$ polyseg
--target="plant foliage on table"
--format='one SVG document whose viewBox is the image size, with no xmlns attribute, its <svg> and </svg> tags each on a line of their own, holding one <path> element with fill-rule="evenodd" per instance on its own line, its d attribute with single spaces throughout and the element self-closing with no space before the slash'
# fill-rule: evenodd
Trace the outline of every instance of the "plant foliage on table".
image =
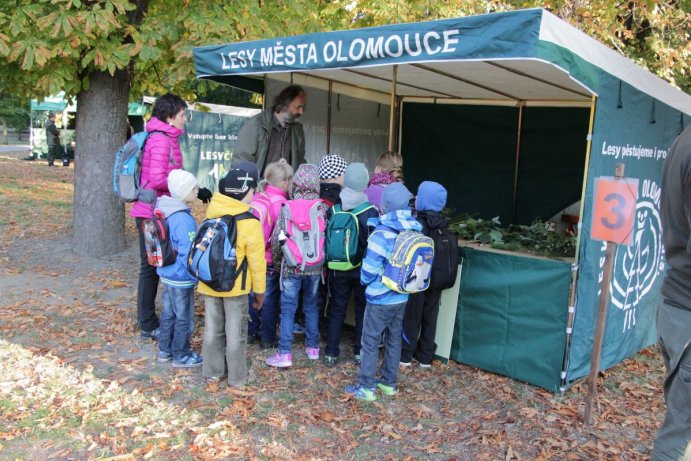
<svg viewBox="0 0 691 461">
<path fill-rule="evenodd" d="M 498 217 L 487 220 L 466 215 L 461 215 L 451 219 L 450 229 L 458 235 L 460 239 L 476 242 L 482 245 L 488 245 L 492 248 L 508 251 L 514 251 L 549 257 L 575 257 L 576 240 L 575 236 L 567 233 L 561 233 L 554 231 L 554 224 L 537 220 L 530 225 L 511 225 L 503 228 Z"/>
</svg>

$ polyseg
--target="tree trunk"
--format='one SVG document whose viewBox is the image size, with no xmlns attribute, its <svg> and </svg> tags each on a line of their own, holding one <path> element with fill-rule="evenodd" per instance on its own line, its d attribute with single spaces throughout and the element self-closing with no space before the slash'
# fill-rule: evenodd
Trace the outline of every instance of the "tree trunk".
<svg viewBox="0 0 691 461">
<path fill-rule="evenodd" d="M 114 153 L 125 141 L 124 136 L 127 120 L 127 110 L 130 88 L 127 76 L 127 71 L 116 71 L 114 77 L 106 72 L 94 72 L 90 74 L 90 88 L 77 94 L 76 142 L 75 159 L 73 216 L 73 249 L 76 254 L 97 257 L 107 256 L 122 251 L 126 248 L 124 206 L 114 195 L 112 184 Z"/>
</svg>

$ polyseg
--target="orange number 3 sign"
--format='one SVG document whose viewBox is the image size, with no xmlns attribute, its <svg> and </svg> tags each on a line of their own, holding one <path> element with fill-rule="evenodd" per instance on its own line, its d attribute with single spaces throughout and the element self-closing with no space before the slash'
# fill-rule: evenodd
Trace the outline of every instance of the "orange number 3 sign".
<svg viewBox="0 0 691 461">
<path fill-rule="evenodd" d="M 630 246 L 631 242 L 635 210 L 638 193 L 638 178 L 627 178 L 617 179 L 613 177 L 597 177 L 595 181 L 595 194 L 593 206 L 591 233 L 591 238 L 598 240 L 609 241 Z"/>
</svg>

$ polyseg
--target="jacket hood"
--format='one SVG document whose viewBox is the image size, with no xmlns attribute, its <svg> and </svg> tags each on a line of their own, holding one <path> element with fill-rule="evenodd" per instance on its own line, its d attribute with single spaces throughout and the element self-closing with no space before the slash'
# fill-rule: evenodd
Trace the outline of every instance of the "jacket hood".
<svg viewBox="0 0 691 461">
<path fill-rule="evenodd" d="M 385 214 L 377 218 L 371 218 L 368 222 L 369 226 L 381 224 L 399 232 L 401 231 L 408 230 L 421 231 L 423 226 L 413 217 L 410 210 L 396 210 Z"/>
<path fill-rule="evenodd" d="M 320 190 L 319 194 L 320 198 L 327 200 L 334 204 L 339 202 L 339 195 L 342 189 L 340 185 L 336 183 L 320 183 Z"/>
<path fill-rule="evenodd" d="M 342 205 L 342 209 L 347 211 L 355 209 L 358 206 L 368 201 L 367 195 L 363 192 L 359 192 L 344 186 L 340 193 L 340 197 Z"/>
<path fill-rule="evenodd" d="M 266 184 L 264 191 L 267 195 L 272 196 L 278 195 L 279 196 L 287 199 L 287 192 L 280 188 L 269 184 Z"/>
<path fill-rule="evenodd" d="M 424 220 L 427 224 L 430 229 L 436 229 L 446 227 L 447 225 L 445 216 L 441 212 L 431 211 L 418 211 L 417 218 L 418 216 L 418 220 Z"/>
<path fill-rule="evenodd" d="M 424 181 L 419 185 L 416 202 L 416 209 L 422 211 L 430 210 L 440 212 L 446 204 L 447 196 L 447 191 L 441 184 L 431 181 Z"/>
<path fill-rule="evenodd" d="M 151 117 L 151 119 L 147 122 L 146 127 L 146 132 L 159 131 L 163 132 L 170 137 L 176 138 L 180 136 L 183 132 L 183 131 L 169 124 L 162 121 L 155 117 Z"/>
<path fill-rule="evenodd" d="M 161 210 L 167 218 L 174 213 L 180 211 L 185 210 L 189 210 L 189 206 L 184 202 L 178 199 L 173 198 L 169 196 L 164 195 L 157 199 L 156 208 Z"/>
<path fill-rule="evenodd" d="M 311 164 L 301 164 L 298 168 L 293 177 L 291 188 L 291 199 L 297 200 L 304 199 L 319 199 L 320 184 L 318 166 Z"/>
<path fill-rule="evenodd" d="M 217 218 L 226 215 L 237 215 L 250 210 L 249 204 L 245 203 L 219 193 L 214 193 L 207 209 L 207 218 Z"/>
</svg>

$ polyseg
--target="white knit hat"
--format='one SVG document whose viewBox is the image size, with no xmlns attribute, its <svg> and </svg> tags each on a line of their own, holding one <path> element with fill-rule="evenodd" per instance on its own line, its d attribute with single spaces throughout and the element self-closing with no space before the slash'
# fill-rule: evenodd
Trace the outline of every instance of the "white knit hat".
<svg viewBox="0 0 691 461">
<path fill-rule="evenodd" d="M 181 169 L 175 169 L 169 173 L 167 182 L 169 191 L 172 197 L 179 200 L 183 200 L 198 184 L 195 175 Z"/>
</svg>

